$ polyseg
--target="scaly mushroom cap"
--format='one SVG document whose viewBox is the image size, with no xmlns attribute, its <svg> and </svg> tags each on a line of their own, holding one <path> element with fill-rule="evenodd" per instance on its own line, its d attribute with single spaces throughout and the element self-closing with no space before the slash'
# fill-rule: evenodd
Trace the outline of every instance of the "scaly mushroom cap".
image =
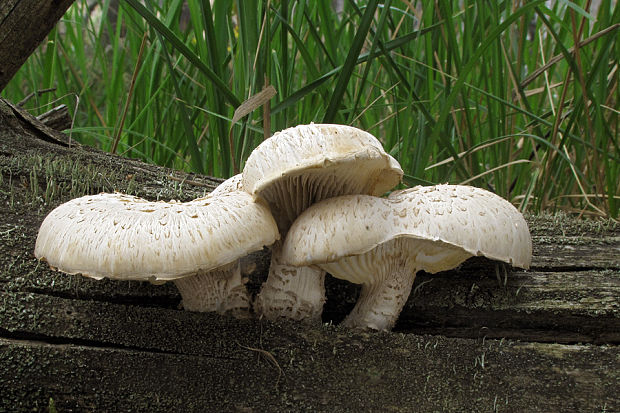
<svg viewBox="0 0 620 413">
<path fill-rule="evenodd" d="M 433 273 L 453 268 L 469 257 L 479 255 L 493 259 L 508 262 L 515 266 L 529 269 L 532 248 L 530 235 L 524 218 L 511 204 L 495 194 L 475 187 L 452 185 L 439 185 L 428 187 L 419 187 L 393 192 L 387 199 L 360 195 L 345 196 L 326 200 L 309 208 L 293 224 L 284 242 L 282 256 L 283 262 L 294 265 L 324 264 L 338 261 L 347 257 L 362 255 L 384 244 L 398 240 L 401 247 L 410 250 L 416 269 Z M 393 255 L 401 253 L 391 252 L 386 248 L 383 254 Z M 356 278 L 368 276 L 357 272 Z M 332 274 L 346 279 L 343 274 Z M 365 282 L 358 278 L 355 282 Z"/>
<path fill-rule="evenodd" d="M 509 263 L 514 266 L 526 269 L 530 267 L 532 255 L 532 241 L 527 224 L 522 214 L 509 202 L 494 193 L 476 187 L 461 185 L 437 185 L 428 187 L 421 186 L 394 192 L 388 197 L 394 210 L 401 216 L 410 210 L 416 218 L 412 220 L 418 224 L 417 234 L 424 238 L 430 237 L 434 240 L 443 242 L 462 249 L 474 256 L 484 256 L 488 258 Z"/>
<path fill-rule="evenodd" d="M 311 205 L 324 199 L 340 195 L 360 193 L 374 195 L 381 195 L 399 183 L 403 173 L 397 161 L 384 151 L 379 141 L 371 134 L 350 126 L 325 124 L 299 125 L 279 132 L 263 142 L 250 154 L 243 171 L 243 188 L 253 195 L 264 199 L 268 202 L 280 229 L 284 233 L 299 214 Z"/>
<path fill-rule="evenodd" d="M 71 274 L 79 273 L 94 278 L 130 279 L 157 281 L 173 280 L 202 271 L 207 271 L 230 263 L 277 240 L 279 236 L 275 223 L 267 207 L 254 201 L 250 195 L 241 190 L 198 199 L 187 203 L 171 202 L 151 202 L 136 197 L 115 193 L 81 197 L 60 205 L 47 216 L 41 225 L 35 247 L 35 256 L 48 262 L 50 266 Z"/>
<path fill-rule="evenodd" d="M 387 198 L 358 195 L 352 195 L 326 200 L 309 208 L 292 225 L 284 242 L 281 255 L 283 262 L 295 265 L 315 265 L 337 277 L 363 285 L 355 307 L 343 322 L 345 326 L 388 330 L 392 328 L 410 293 L 416 272 L 422 270 L 433 273 L 453 268 L 473 255 L 481 255 L 527 268 L 531 259 L 531 241 L 526 223 L 521 215 L 510 203 L 491 193 L 477 188 L 462 186 L 441 185 L 430 187 L 418 187 L 393 193 Z"/>
</svg>

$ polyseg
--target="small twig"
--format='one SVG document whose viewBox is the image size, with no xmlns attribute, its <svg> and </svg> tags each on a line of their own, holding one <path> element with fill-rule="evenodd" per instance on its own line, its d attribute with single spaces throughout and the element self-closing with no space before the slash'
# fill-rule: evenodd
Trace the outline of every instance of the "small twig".
<svg viewBox="0 0 620 413">
<path fill-rule="evenodd" d="M 36 95 L 36 96 L 40 96 L 46 93 L 56 91 L 56 87 L 53 87 L 49 88 L 43 89 L 33 92 L 32 92 L 20 101 L 17 104 L 18 107 L 21 107 L 27 103 L 30 99 Z"/>
<path fill-rule="evenodd" d="M 431 282 L 432 281 L 434 280 L 430 279 L 425 281 L 424 281 L 418 284 L 413 291 L 411 295 L 416 295 L 419 290 L 426 284 Z"/>
<path fill-rule="evenodd" d="M 186 184 L 185 183 L 196 186 L 211 188 L 213 189 L 215 187 L 211 184 L 208 184 L 192 180 L 185 178 L 179 178 L 168 174 L 168 178 L 174 181 L 179 182 Z"/>
<path fill-rule="evenodd" d="M 262 349 L 246 346 L 244 346 L 239 343 L 237 343 L 239 347 L 248 350 L 253 351 L 257 353 L 269 362 L 272 366 L 276 367 L 278 372 L 278 376 L 276 380 L 275 386 L 277 389 L 280 379 L 283 375 L 283 371 L 279 364 L 273 355 L 269 351 Z"/>
</svg>

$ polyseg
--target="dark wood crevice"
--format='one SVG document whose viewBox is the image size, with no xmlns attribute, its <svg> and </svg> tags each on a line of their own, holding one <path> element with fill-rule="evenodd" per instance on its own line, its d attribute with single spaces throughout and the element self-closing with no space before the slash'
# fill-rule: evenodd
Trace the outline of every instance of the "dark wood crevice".
<svg viewBox="0 0 620 413">
<path fill-rule="evenodd" d="M 8 342 L 17 342 L 34 346 L 54 346 L 65 347 L 72 346 L 89 348 L 94 349 L 106 349 L 119 351 L 155 353 L 177 355 L 182 353 L 171 351 L 165 351 L 154 348 L 144 348 L 132 346 L 124 346 L 116 344 L 112 344 L 100 341 L 75 338 L 70 339 L 63 337 L 54 337 L 38 333 L 14 332 L 0 328 L 0 340 L 4 340 Z"/>
</svg>

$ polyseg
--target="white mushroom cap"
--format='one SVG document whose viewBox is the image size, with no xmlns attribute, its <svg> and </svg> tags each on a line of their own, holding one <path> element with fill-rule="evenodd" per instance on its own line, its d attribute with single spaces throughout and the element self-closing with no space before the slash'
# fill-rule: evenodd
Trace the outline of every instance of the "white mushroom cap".
<svg viewBox="0 0 620 413">
<path fill-rule="evenodd" d="M 350 126 L 323 124 L 311 124 L 298 126 L 281 131 L 261 143 L 250 155 L 243 170 L 243 188 L 256 197 L 263 199 L 268 203 L 280 230 L 284 235 L 298 215 L 312 204 L 334 196 L 358 193 L 380 195 L 391 189 L 399 183 L 403 173 L 397 161 L 383 150 L 381 143 L 371 134 Z M 280 249 L 277 245 L 273 250 L 269 275 L 255 302 L 255 309 L 263 316 L 270 319 L 281 317 L 297 319 L 319 320 L 324 300 L 324 270 L 294 267 L 280 263 Z"/>
<path fill-rule="evenodd" d="M 311 124 L 293 127 L 279 132 L 261 143 L 248 158 L 243 171 L 243 188 L 253 195 L 264 199 L 268 202 L 281 231 L 285 232 L 297 216 L 310 205 L 324 199 L 340 195 L 360 193 L 374 195 L 380 195 L 391 189 L 399 183 L 403 173 L 397 161 L 383 150 L 381 143 L 371 134 L 351 126 L 324 124 Z"/>
<path fill-rule="evenodd" d="M 466 257 L 481 256 L 510 263 L 515 266 L 529 269 L 532 248 L 530 235 L 524 218 L 511 204 L 495 194 L 475 187 L 455 185 L 439 185 L 428 187 L 418 187 L 394 192 L 387 198 L 358 195 L 343 196 L 326 200 L 312 206 L 298 218 L 292 226 L 284 242 L 282 257 L 284 262 L 294 265 L 307 265 L 333 262 L 345 257 L 364 254 L 382 244 L 395 239 L 403 238 L 446 246 Z M 419 268 L 432 273 L 449 269 L 456 265 L 438 260 L 427 254 L 418 255 Z"/>
<path fill-rule="evenodd" d="M 279 236 L 275 223 L 267 207 L 254 201 L 250 195 L 241 191 L 203 198 L 186 203 L 170 202 L 151 202 L 136 197 L 120 194 L 102 194 L 74 199 L 53 210 L 42 223 L 35 246 L 35 257 L 45 260 L 53 267 L 67 273 L 79 273 L 94 278 L 130 279 L 157 281 L 173 280 L 226 265 L 251 252 L 273 243 Z"/>
<path fill-rule="evenodd" d="M 508 263 L 514 266 L 526 269 L 530 267 L 532 255 L 532 242 L 527 224 L 522 214 L 509 202 L 495 194 L 480 188 L 462 185 L 438 185 L 429 187 L 421 186 L 394 192 L 388 197 L 392 207 L 397 213 L 399 217 L 411 210 L 414 216 L 413 221 L 419 225 L 415 233 L 422 238 L 431 237 L 435 240 L 461 248 L 473 256 L 481 256 Z M 435 272 L 430 267 L 429 272 Z"/>
<path fill-rule="evenodd" d="M 192 204 L 199 203 L 214 196 L 225 194 L 237 191 L 243 191 L 242 184 L 242 174 L 237 174 L 220 183 L 217 187 L 203 197 L 197 198 L 184 204 Z M 169 203 L 178 203 L 173 200 Z"/>
<path fill-rule="evenodd" d="M 317 265 L 334 276 L 363 285 L 358 302 L 345 321 L 345 325 L 384 330 L 393 326 L 410 292 L 416 272 L 422 270 L 432 273 L 452 269 L 471 256 L 481 255 L 528 269 L 531 261 L 532 248 L 530 235 L 524 218 L 509 202 L 485 190 L 465 186 L 439 185 L 431 187 L 420 187 L 394 192 L 387 199 L 361 195 L 350 195 L 326 200 L 309 208 L 293 223 L 283 244 L 281 258 L 284 263 L 295 265 Z"/>
</svg>

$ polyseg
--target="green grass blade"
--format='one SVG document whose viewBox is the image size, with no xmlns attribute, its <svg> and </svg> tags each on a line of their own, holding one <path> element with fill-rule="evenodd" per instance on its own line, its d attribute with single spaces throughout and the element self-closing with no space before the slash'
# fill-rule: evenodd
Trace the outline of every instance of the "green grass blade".
<svg viewBox="0 0 620 413">
<path fill-rule="evenodd" d="M 326 109 L 323 119 L 323 123 L 330 123 L 334 122 L 350 79 L 359 57 L 362 48 L 369 31 L 378 3 L 378 0 L 369 0 L 348 54 L 341 70 L 330 101 Z"/>
<path fill-rule="evenodd" d="M 195 67 L 202 71 L 205 76 L 214 84 L 232 106 L 237 107 L 241 102 L 218 76 L 192 51 L 167 27 L 150 11 L 137 0 L 126 0 L 126 2 L 140 14 L 161 36 L 171 43 L 173 47 L 189 60 Z"/>
<path fill-rule="evenodd" d="M 439 117 L 431 135 L 431 140 L 435 141 L 440 140 L 444 143 L 445 147 L 449 149 L 451 155 L 456 157 L 456 152 L 451 143 L 441 136 L 442 129 L 444 129 L 449 115 L 450 116 L 452 108 L 464 85 L 468 76 L 479 62 L 482 55 L 493 42 L 497 41 L 497 37 L 507 29 L 511 24 L 528 11 L 543 3 L 545 0 L 538 0 L 533 2 L 529 3 L 518 9 L 505 20 L 491 31 L 483 42 L 476 50 L 466 65 L 460 70 L 459 75 L 443 105 L 443 109 L 439 112 Z"/>
</svg>

